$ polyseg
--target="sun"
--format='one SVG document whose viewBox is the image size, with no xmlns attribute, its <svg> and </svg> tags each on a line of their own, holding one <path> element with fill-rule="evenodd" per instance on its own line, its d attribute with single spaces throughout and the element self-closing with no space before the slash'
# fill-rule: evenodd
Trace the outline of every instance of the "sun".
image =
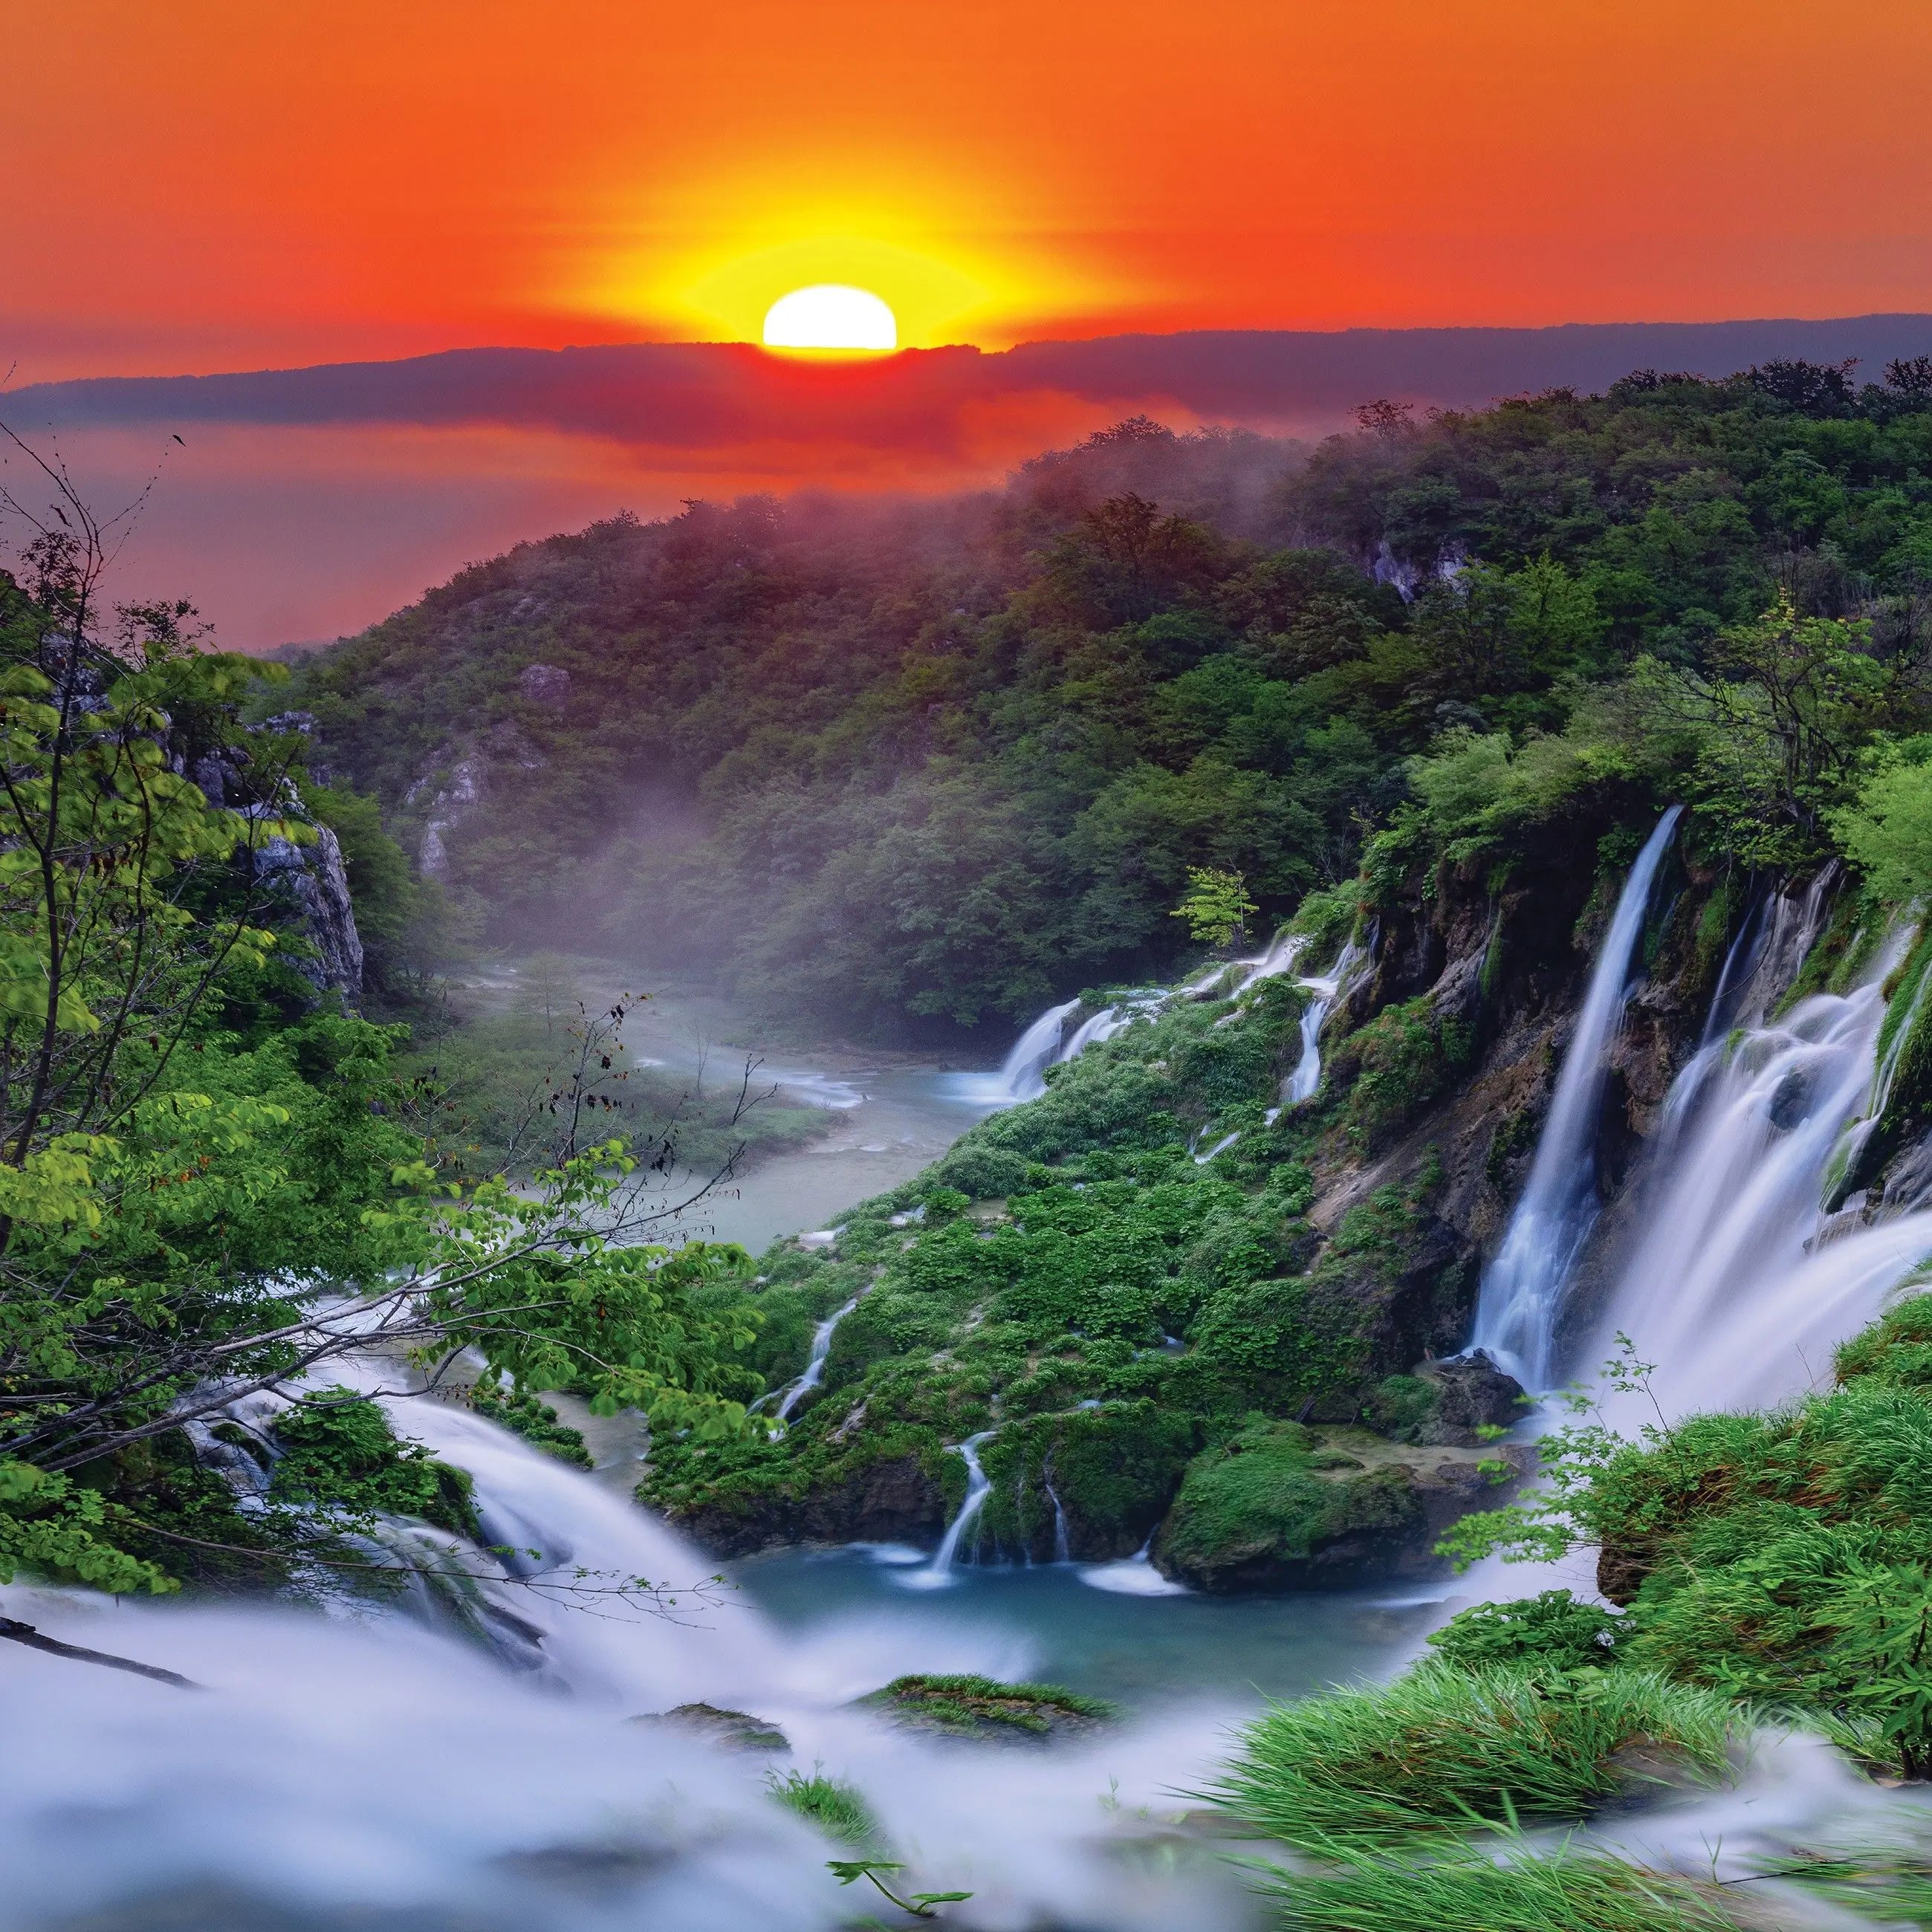
<svg viewBox="0 0 1932 1932">
<path fill-rule="evenodd" d="M 898 348 L 898 327 L 893 310 L 882 298 L 866 290 L 844 284 L 820 284 L 796 289 L 775 302 L 765 315 L 762 340 L 767 348 L 851 353 L 887 353 Z"/>
</svg>

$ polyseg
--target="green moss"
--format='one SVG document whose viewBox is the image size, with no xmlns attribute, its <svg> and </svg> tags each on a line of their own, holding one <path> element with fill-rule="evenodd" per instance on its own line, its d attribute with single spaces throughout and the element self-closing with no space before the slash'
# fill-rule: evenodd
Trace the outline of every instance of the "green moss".
<svg viewBox="0 0 1932 1932">
<path fill-rule="evenodd" d="M 982 1464 L 993 1485 L 979 1524 L 982 1540 L 1000 1551 L 1044 1559 L 1054 1552 L 1057 1496 L 1073 1555 L 1085 1559 L 1125 1556 L 1140 1546 L 1167 1510 L 1190 1458 L 1201 1446 L 1204 1425 L 1198 1416 L 1144 1398 L 1006 1422 L 982 1452 Z"/>
<path fill-rule="evenodd" d="M 1366 1152 L 1382 1145 L 1443 1093 L 1473 1058 L 1475 1035 L 1466 1021 L 1438 1013 L 1426 996 L 1385 1009 L 1345 1040 L 1333 1058 L 1328 1078 L 1338 1090 L 1346 1088 L 1343 1130 L 1351 1144 Z"/>
<path fill-rule="evenodd" d="M 1210 1588 L 1238 1588 L 1301 1576 L 1328 1546 L 1348 1540 L 1379 1546 L 1412 1538 L 1421 1530 L 1422 1516 L 1408 1471 L 1394 1466 L 1355 1474 L 1339 1474 L 1335 1459 L 1322 1457 L 1309 1431 L 1293 1422 L 1255 1421 L 1190 1464 L 1159 1541 L 1160 1560 L 1168 1570 Z M 1340 1468 L 1361 1466 L 1344 1455 Z"/>
</svg>

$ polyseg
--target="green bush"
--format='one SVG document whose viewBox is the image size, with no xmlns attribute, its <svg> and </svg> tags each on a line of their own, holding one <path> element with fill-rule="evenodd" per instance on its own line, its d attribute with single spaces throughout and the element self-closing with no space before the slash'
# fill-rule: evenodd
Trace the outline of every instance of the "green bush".
<svg viewBox="0 0 1932 1932">
<path fill-rule="evenodd" d="M 380 1406 L 343 1388 L 328 1388 L 277 1418 L 274 1432 L 282 1454 L 274 1466 L 270 1492 L 277 1501 L 298 1504 L 322 1503 L 352 1516 L 386 1514 L 414 1517 L 472 1539 L 481 1534 L 475 1517 L 472 1480 L 466 1472 L 435 1460 L 423 1445 L 396 1437 Z"/>
<path fill-rule="evenodd" d="M 1467 1022 L 1438 1012 L 1426 996 L 1387 1008 L 1343 1041 L 1332 1061 L 1328 1078 L 1336 1088 L 1346 1088 L 1343 1118 L 1348 1139 L 1365 1151 L 1381 1145 L 1446 1090 L 1474 1055 L 1474 1036 Z"/>
<path fill-rule="evenodd" d="M 1599 1606 L 1578 1601 L 1567 1588 L 1542 1592 L 1536 1598 L 1474 1605 L 1457 1613 L 1447 1624 L 1430 1635 L 1427 1641 L 1445 1661 L 1463 1670 L 1479 1670 L 1495 1664 L 1540 1664 L 1559 1670 L 1602 1667 L 1611 1662 L 1620 1620 Z"/>
</svg>

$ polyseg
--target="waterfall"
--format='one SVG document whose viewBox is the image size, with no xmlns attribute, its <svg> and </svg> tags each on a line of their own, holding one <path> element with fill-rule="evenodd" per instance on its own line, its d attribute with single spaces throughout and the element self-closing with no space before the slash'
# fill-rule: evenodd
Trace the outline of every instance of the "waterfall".
<svg viewBox="0 0 1932 1932">
<path fill-rule="evenodd" d="M 1010 1100 L 1017 1102 L 1036 1098 L 1045 1091 L 1044 1070 L 1058 1059 L 1066 1022 L 1078 1009 L 1082 1002 L 1076 999 L 1048 1008 L 1026 1029 L 1004 1061 L 998 1077 L 998 1088 Z"/>
<path fill-rule="evenodd" d="M 1319 1041 L 1322 1029 L 1347 978 L 1363 956 L 1352 939 L 1346 942 L 1328 975 L 1300 980 L 1299 985 L 1312 995 L 1303 1014 L 1300 1028 L 1301 1049 L 1298 1064 L 1282 1088 L 1280 1098 L 1283 1107 L 1297 1106 L 1312 1097 L 1319 1088 L 1322 1066 Z"/>
<path fill-rule="evenodd" d="M 808 1362 L 803 1372 L 786 1388 L 776 1413 L 776 1419 L 781 1423 L 786 1421 L 803 1396 L 819 1386 L 824 1375 L 834 1332 L 841 1322 L 856 1307 L 860 1296 L 854 1295 L 814 1328 Z"/>
<path fill-rule="evenodd" d="M 1239 1875 L 1204 1861 L 1150 1870 L 1134 1856 L 1177 1782 L 1198 1789 L 1226 1753 L 1226 1702 L 1165 1708 L 1141 1726 L 1049 1752 L 981 1751 L 907 1734 L 853 1700 L 915 1670 L 1024 1676 L 1029 1660 L 1002 1630 L 958 1618 L 842 1618 L 807 1629 L 778 1626 L 748 1602 L 685 1592 L 716 1565 L 621 1496 L 456 1406 L 415 1400 L 394 1406 L 398 1424 L 473 1475 L 485 1543 L 543 1553 L 477 1589 L 520 1622 L 545 1659 L 543 1672 L 506 1668 L 483 1645 L 422 1627 L 404 1600 L 305 1607 L 224 1597 L 160 1604 L 22 1583 L 0 1588 L 0 1609 L 65 1640 L 174 1668 L 208 1688 L 197 1694 L 1 1646 L 0 1926 L 19 1932 L 87 1924 L 460 1927 L 468 1932 L 665 1925 L 702 1932 L 831 1932 L 852 1921 L 852 1897 L 825 1868 L 838 1849 L 772 1801 L 764 1769 L 819 1765 L 856 1786 L 920 1886 L 973 1891 L 976 1924 L 1103 1925 L 1124 1932 L 1248 1923 Z M 783 1731 L 790 1752 L 748 1760 L 675 1724 L 624 1721 L 701 1700 L 753 1714 Z M 620 1586 L 639 1576 L 678 1586 L 681 1603 L 664 1615 L 629 1601 Z M 508 1560 L 462 1546 L 463 1568 L 488 1577 Z M 1112 1778 L 1120 1784 L 1118 1812 L 1095 1809 Z"/>
<path fill-rule="evenodd" d="M 1070 1543 L 1066 1516 L 1061 1502 L 1050 1478 L 1044 1482 L 1047 1494 L 1052 1504 L 1054 1519 L 1054 1562 L 1064 1564 L 1070 1561 Z"/>
<path fill-rule="evenodd" d="M 1886 1013 L 1882 986 L 1904 949 L 1902 938 L 1886 948 L 1865 982 L 1844 995 L 1811 995 L 1778 1019 L 1713 1041 L 1700 1049 L 1673 1083 L 1657 1150 L 1640 1198 L 1642 1232 L 1615 1282 L 1596 1340 L 1593 1367 L 1620 1332 L 1631 1336 L 1640 1359 L 1658 1364 L 1652 1387 L 1666 1413 L 1762 1405 L 1784 1399 L 1828 1374 L 1832 1348 L 1880 1312 L 1886 1294 L 1932 1247 L 1932 1214 L 1918 1213 L 1841 1232 L 1827 1225 L 1823 1204 L 1828 1187 L 1879 1101 L 1876 1047 Z"/>
<path fill-rule="evenodd" d="M 930 1564 L 922 1569 L 903 1574 L 901 1580 L 911 1587 L 929 1588 L 944 1587 L 954 1580 L 952 1574 L 962 1538 L 983 1508 L 992 1486 L 980 1464 L 979 1448 L 998 1432 L 990 1430 L 979 1432 L 955 1447 L 964 1460 L 969 1484 L 959 1509 L 950 1525 Z"/>
<path fill-rule="evenodd" d="M 1524 1190 L 1480 1286 L 1472 1348 L 1483 1350 L 1534 1393 L 1548 1384 L 1555 1325 L 1563 1293 L 1598 1210 L 1592 1155 L 1605 1078 L 1606 1054 L 1619 1026 L 1629 991 L 1630 963 L 1642 932 L 1652 884 L 1682 809 L 1667 810 L 1640 854 L 1623 889 L 1589 982 Z"/>
</svg>

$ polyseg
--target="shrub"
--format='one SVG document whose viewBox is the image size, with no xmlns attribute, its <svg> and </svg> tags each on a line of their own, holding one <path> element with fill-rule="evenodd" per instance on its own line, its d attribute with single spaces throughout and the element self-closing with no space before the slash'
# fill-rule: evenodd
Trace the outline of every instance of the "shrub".
<svg viewBox="0 0 1932 1932">
<path fill-rule="evenodd" d="M 1021 1192 L 1027 1185 L 1029 1163 L 1022 1155 L 1005 1148 L 980 1144 L 969 1138 L 962 1142 L 930 1171 L 932 1179 L 974 1200 L 1000 1199 Z"/>
<path fill-rule="evenodd" d="M 1472 1058 L 1474 1044 L 1474 1032 L 1466 1021 L 1438 1013 L 1426 996 L 1383 1010 L 1342 1044 L 1330 1076 L 1339 1084 L 1352 1072 L 1344 1113 L 1346 1133 L 1354 1144 L 1366 1150 L 1383 1142 L 1443 1092 Z"/>
<path fill-rule="evenodd" d="M 323 1498 L 352 1516 L 386 1514 L 415 1517 L 448 1531 L 474 1538 L 481 1534 L 475 1518 L 472 1480 L 466 1472 L 435 1460 L 422 1444 L 397 1438 L 379 1406 L 340 1388 L 322 1390 L 309 1401 L 281 1414 L 275 1424 L 274 1436 L 284 1452 L 274 1468 L 270 1492 L 277 1500 L 308 1504 Z"/>
<path fill-rule="evenodd" d="M 1458 1613 L 1427 1640 L 1445 1661 L 1463 1670 L 1478 1670 L 1492 1664 L 1543 1664 L 1559 1670 L 1602 1666 L 1611 1662 L 1618 1619 L 1598 1606 L 1577 1601 L 1567 1588 L 1544 1592 L 1534 1598 L 1474 1605 Z"/>
</svg>

